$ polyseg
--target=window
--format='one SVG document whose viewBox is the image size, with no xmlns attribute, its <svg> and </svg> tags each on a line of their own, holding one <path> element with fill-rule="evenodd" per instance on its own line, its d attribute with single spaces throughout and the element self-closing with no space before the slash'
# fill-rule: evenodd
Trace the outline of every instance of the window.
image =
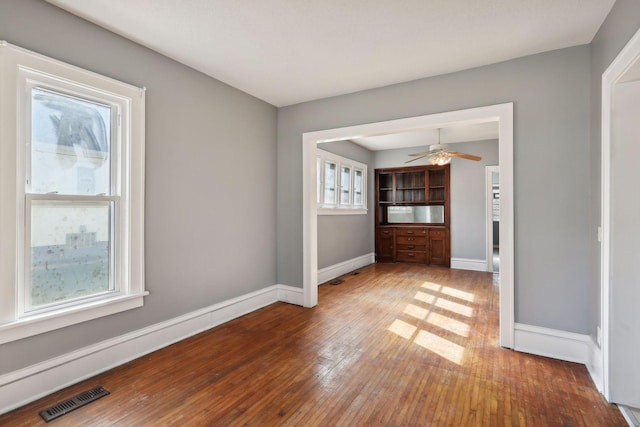
<svg viewBox="0 0 640 427">
<path fill-rule="evenodd" d="M 340 188 L 340 206 L 351 206 L 351 168 L 348 166 L 341 165 Z"/>
<path fill-rule="evenodd" d="M 329 205 L 336 205 L 336 197 L 337 175 L 336 173 L 337 165 L 336 163 L 329 161 L 325 161 L 324 164 L 325 165 L 324 172 L 324 194 L 323 198 L 324 204 Z"/>
<path fill-rule="evenodd" d="M 144 128 L 144 90 L 115 81 L 27 51 L 5 43 L 0 46 L 0 124 L 0 219 L 0 343 L 10 341 L 140 306 L 144 296 L 143 226 Z"/>
<path fill-rule="evenodd" d="M 317 166 L 317 190 L 318 214 L 366 214 L 366 175 L 367 165 L 318 149 Z"/>
</svg>

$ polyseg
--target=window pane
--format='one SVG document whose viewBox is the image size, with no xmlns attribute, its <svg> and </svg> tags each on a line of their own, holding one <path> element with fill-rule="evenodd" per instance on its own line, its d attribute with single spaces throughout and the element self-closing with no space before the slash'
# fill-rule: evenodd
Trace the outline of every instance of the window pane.
<svg viewBox="0 0 640 427">
<path fill-rule="evenodd" d="M 354 205 L 359 206 L 363 206 L 362 193 L 363 184 L 362 175 L 362 171 L 354 168 Z"/>
<path fill-rule="evenodd" d="M 322 165 L 322 160 L 319 156 L 317 159 L 316 169 L 317 173 L 317 203 L 321 203 L 322 182 L 321 177 L 322 169 L 321 171 Z"/>
<path fill-rule="evenodd" d="M 31 120 L 31 193 L 44 193 L 57 192 L 61 194 L 92 195 L 103 193 L 110 195 L 111 107 L 79 99 L 39 88 L 33 88 L 31 94 L 32 109 Z"/>
<path fill-rule="evenodd" d="M 350 199 L 351 183 L 350 178 L 351 178 L 350 174 L 351 172 L 350 167 L 342 166 L 341 169 L 341 179 L 340 184 L 341 188 L 340 195 L 340 204 L 345 205 L 350 205 Z"/>
<path fill-rule="evenodd" d="M 113 281 L 111 277 L 112 264 L 111 247 L 112 212 L 113 202 L 61 202 L 33 200 L 31 204 L 31 259 L 30 272 L 31 278 L 30 295 L 32 307 L 58 302 L 105 292 L 113 290 Z"/>
<path fill-rule="evenodd" d="M 324 200 L 324 204 L 336 204 L 336 198 L 337 164 L 326 161 L 325 164 L 325 177 Z"/>
</svg>

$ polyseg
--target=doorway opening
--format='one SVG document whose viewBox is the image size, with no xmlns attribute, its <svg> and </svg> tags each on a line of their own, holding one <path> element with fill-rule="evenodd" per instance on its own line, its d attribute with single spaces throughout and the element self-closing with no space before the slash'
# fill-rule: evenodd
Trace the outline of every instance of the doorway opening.
<svg viewBox="0 0 640 427">
<path fill-rule="evenodd" d="M 514 343 L 514 244 L 513 191 L 513 103 L 494 105 L 394 120 L 305 133 L 302 138 L 303 150 L 303 278 L 304 307 L 312 307 L 318 304 L 317 233 L 317 177 L 316 173 L 317 143 L 353 139 L 361 137 L 390 134 L 426 128 L 433 128 L 494 121 L 498 123 L 499 131 L 499 168 L 501 180 L 500 209 L 501 215 L 500 228 L 501 250 L 499 286 L 500 290 L 500 346 L 513 349 Z"/>
<path fill-rule="evenodd" d="M 499 166 L 486 166 L 486 177 L 485 181 L 486 185 L 486 238 L 487 248 L 486 252 L 487 268 L 487 272 L 499 273 L 500 269 L 500 181 Z"/>
</svg>

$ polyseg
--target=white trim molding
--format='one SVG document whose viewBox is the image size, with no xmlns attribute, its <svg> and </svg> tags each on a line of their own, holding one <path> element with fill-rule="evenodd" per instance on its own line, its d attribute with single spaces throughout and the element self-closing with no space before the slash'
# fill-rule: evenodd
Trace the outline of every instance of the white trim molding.
<svg viewBox="0 0 640 427">
<path fill-rule="evenodd" d="M 478 271 L 487 272 L 487 260 L 473 259 L 455 258 L 451 258 L 451 269 L 469 270 L 474 271 Z"/>
<path fill-rule="evenodd" d="M 300 305 L 303 301 L 302 289 L 283 285 L 274 285 L 269 287 L 216 304 L 184 315 L 83 348 L 37 364 L 0 376 L 0 414 L 10 411 L 54 392 L 152 352 L 279 301 Z"/>
<path fill-rule="evenodd" d="M 370 253 L 368 254 L 353 258 L 349 260 L 326 267 L 322 269 L 318 270 L 318 285 L 362 267 L 366 266 L 375 262 L 375 253 Z"/>
<path fill-rule="evenodd" d="M 524 324 L 515 323 L 515 344 L 514 349 L 518 351 L 561 360 L 578 363 L 587 364 L 590 358 L 590 346 L 591 338 L 587 335 L 580 334 Z"/>
<path fill-rule="evenodd" d="M 598 390 L 602 393 L 604 388 L 604 383 L 602 375 L 602 354 L 601 349 L 595 342 L 592 337 L 589 337 L 588 347 L 588 359 L 586 363 L 586 366 L 592 379 Z"/>
</svg>

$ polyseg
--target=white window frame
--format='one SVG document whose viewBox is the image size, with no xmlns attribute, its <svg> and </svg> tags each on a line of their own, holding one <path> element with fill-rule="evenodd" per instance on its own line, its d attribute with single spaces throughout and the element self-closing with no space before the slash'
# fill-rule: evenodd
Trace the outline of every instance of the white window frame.
<svg viewBox="0 0 640 427">
<path fill-rule="evenodd" d="M 367 165 L 356 161 L 321 149 L 317 149 L 318 156 L 315 167 L 319 168 L 316 172 L 318 180 L 317 186 L 321 194 L 317 194 L 317 211 L 318 215 L 366 215 L 368 211 L 367 208 Z M 332 163 L 336 164 L 336 198 L 335 203 L 328 202 L 324 200 L 325 167 L 325 163 Z M 345 204 L 341 203 L 342 188 L 342 167 L 349 168 L 349 179 L 350 183 L 349 190 L 349 203 Z M 362 205 L 354 205 L 355 195 L 355 171 L 358 170 L 362 172 Z"/>
<path fill-rule="evenodd" d="M 0 41 L 0 344 L 16 340 L 142 306 L 146 295 L 144 273 L 144 193 L 145 89 L 132 86 L 61 62 Z M 30 200 L 50 200 L 84 200 L 96 202 L 114 202 L 116 211 L 114 262 L 115 270 L 113 291 L 28 311 L 28 301 L 25 295 L 29 254 L 28 208 Z M 108 195 L 64 197 L 53 194 L 44 195 L 30 193 L 28 185 L 30 152 L 27 144 L 29 138 L 30 90 L 35 86 L 86 99 L 98 101 L 114 107 L 117 114 L 112 133 L 113 178 L 112 193 Z"/>
</svg>

